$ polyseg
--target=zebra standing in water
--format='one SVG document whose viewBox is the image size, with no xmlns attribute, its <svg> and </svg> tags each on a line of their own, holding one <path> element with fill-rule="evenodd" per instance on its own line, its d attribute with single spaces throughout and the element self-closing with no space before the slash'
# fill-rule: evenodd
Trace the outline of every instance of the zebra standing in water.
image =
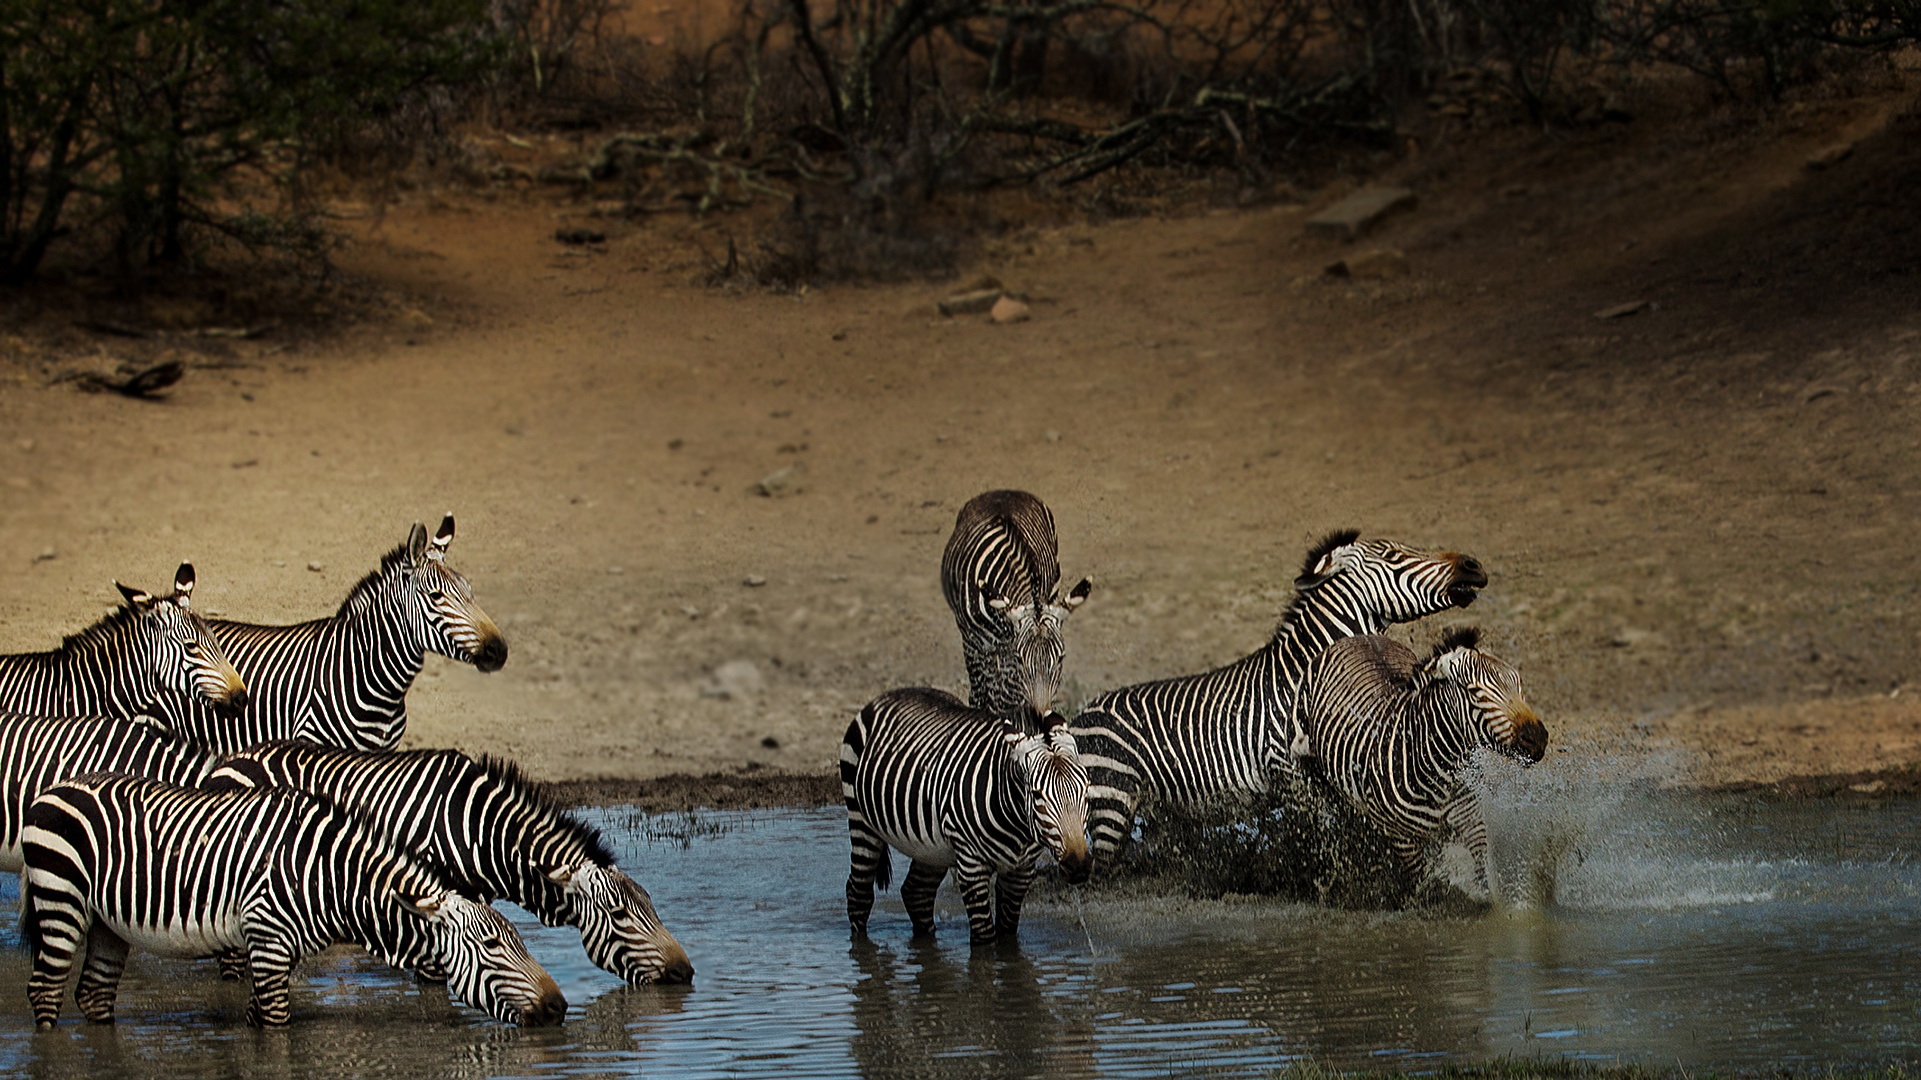
<svg viewBox="0 0 1921 1080">
<path fill-rule="evenodd" d="M 215 619 L 207 625 L 252 685 L 252 702 L 237 715 L 223 716 L 176 697 L 169 700 L 164 719 L 176 732 L 221 751 L 234 751 L 265 740 L 299 738 L 325 745 L 384 751 L 398 745 L 406 726 L 405 697 L 429 652 L 437 652 L 491 673 L 503 667 L 508 647 L 492 620 L 474 602 L 468 580 L 445 564 L 446 551 L 456 531 L 451 512 L 431 538 L 417 522 L 406 541 L 383 557 L 380 568 L 358 582 L 333 617 L 287 626 L 270 626 Z"/>
<path fill-rule="evenodd" d="M 1058 593 L 1059 573 L 1055 527 L 1051 512 L 1037 497 L 1022 491 L 996 490 L 975 497 L 960 510 L 941 562 L 942 589 L 961 633 L 972 707 L 1037 732 L 1037 718 L 1053 711 L 1058 703 L 1064 647 L 1060 634 L 1064 620 L 1090 595 L 1092 582 L 1084 578 L 1063 598 Z"/>
<path fill-rule="evenodd" d="M 166 955 L 202 957 L 244 948 L 253 980 L 247 1018 L 254 1025 L 283 1025 L 290 1021 L 289 975 L 297 960 L 339 942 L 357 942 L 394 967 L 444 970 L 453 996 L 510 1024 L 545 1025 L 561 1023 L 567 1005 L 556 984 L 530 956 L 512 925 L 496 911 L 452 892 L 441 879 L 327 800 L 289 789 L 208 793 L 137 778 L 98 774 L 54 787 L 33 802 L 23 834 L 26 864 L 21 939 L 33 956 L 28 992 L 36 1023 L 43 1030 L 57 1023 L 64 987 L 82 947 L 86 955 L 74 997 L 89 1020 L 109 1023 L 130 946 Z"/>
<path fill-rule="evenodd" d="M 513 764 L 483 757 L 478 762 L 453 749 L 382 753 L 318 747 L 307 743 L 279 742 L 252 747 L 217 761 L 204 789 L 292 787 L 329 798 L 381 832 L 386 838 L 442 872 L 455 889 L 482 900 L 509 899 L 547 924 L 579 927 L 583 946 L 595 964 L 633 984 L 692 982 L 694 971 L 683 948 L 662 925 L 646 891 L 618 868 L 598 832 L 559 808 L 547 794 L 523 778 Z"/>
<path fill-rule="evenodd" d="M 52 717 L 0 714 L 0 871 L 16 872 L 24 868 L 20 838 L 28 808 L 39 794 L 57 784 L 97 772 L 140 776 L 190 787 L 200 784 L 213 766 L 213 753 L 141 720 L 98 717 Z"/>
<path fill-rule="evenodd" d="M 1367 634 L 1334 643 L 1308 666 L 1292 710 L 1293 752 L 1307 773 L 1324 779 L 1385 836 L 1413 884 L 1429 869 L 1428 850 L 1451 830 L 1472 853 L 1478 884 L 1488 889 L 1487 833 L 1476 797 L 1461 775 L 1479 746 L 1530 764 L 1542 760 L 1549 733 L 1522 695 L 1519 674 L 1512 666 L 1478 649 L 1478 630 L 1466 628 L 1449 631 L 1425 661 L 1392 639 Z"/>
<path fill-rule="evenodd" d="M 189 606 L 196 575 L 191 564 L 180 564 L 171 595 L 158 596 L 115 583 L 126 603 L 87 629 L 67 637 L 55 651 L 0 656 L 0 711 L 43 716 L 131 718 L 151 713 L 168 701 L 193 700 L 208 712 L 238 710 L 249 702 L 248 688 L 203 620 Z"/>
<path fill-rule="evenodd" d="M 840 768 L 852 849 L 846 896 L 852 933 L 864 938 L 877 882 L 885 889 L 891 872 L 890 845 L 913 860 L 900 889 L 916 936 L 934 933 L 934 901 L 941 881 L 952 867 L 968 912 L 973 944 L 1014 937 L 1040 852 L 1048 849 L 1074 884 L 1086 881 L 1091 864 L 1086 838 L 1085 792 L 1088 780 L 1076 754 L 1074 740 L 1056 716 L 1045 717 L 1041 734 L 1026 733 L 935 689 L 902 689 L 885 693 L 865 707 L 843 735 Z"/>
<path fill-rule="evenodd" d="M 1309 661 L 1332 642 L 1351 635 L 1377 633 L 1389 626 L 1471 603 L 1488 579 L 1478 561 L 1456 552 L 1423 552 L 1389 540 L 1360 541 L 1355 530 L 1329 535 L 1308 552 L 1295 597 L 1269 644 L 1255 653 L 1210 672 L 1130 686 L 1098 696 L 1070 724 L 1089 774 L 1089 810 L 1096 857 L 1111 857 L 1130 835 L 1135 804 L 1144 791 L 1177 805 L 1196 806 L 1222 796 L 1240 796 L 1268 790 L 1270 776 L 1290 771 L 1288 716 L 1294 692 Z"/>
</svg>

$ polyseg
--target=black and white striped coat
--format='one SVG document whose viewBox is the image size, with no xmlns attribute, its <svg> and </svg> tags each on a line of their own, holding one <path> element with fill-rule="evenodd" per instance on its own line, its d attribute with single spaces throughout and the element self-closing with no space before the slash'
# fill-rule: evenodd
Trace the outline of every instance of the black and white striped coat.
<svg viewBox="0 0 1921 1080">
<path fill-rule="evenodd" d="M 662 924 L 645 889 L 618 868 L 598 832 L 560 808 L 545 791 L 525 780 L 513 764 L 484 757 L 477 761 L 453 749 L 381 753 L 317 747 L 306 743 L 274 742 L 221 757 L 203 786 L 208 789 L 290 787 L 322 795 L 350 810 L 403 849 L 440 871 L 457 890 L 483 900 L 508 899 L 549 925 L 575 925 L 592 962 L 633 984 L 691 982 L 694 971 L 683 948 Z"/>
<path fill-rule="evenodd" d="M 221 619 L 207 620 L 210 631 L 249 682 L 252 701 L 240 712 L 225 716 L 174 695 L 164 704 L 162 719 L 178 733 L 224 752 L 271 740 L 301 738 L 325 745 L 385 751 L 398 745 L 406 726 L 405 698 L 429 651 L 439 653 L 492 672 L 504 665 L 508 648 L 496 625 L 474 601 L 468 579 L 445 565 L 445 553 L 456 529 L 450 513 L 431 539 L 422 525 L 415 524 L 408 538 L 353 588 L 333 617 L 292 625 L 260 625 Z"/>
<path fill-rule="evenodd" d="M 856 937 L 865 935 L 877 880 L 884 889 L 890 875 L 890 846 L 913 861 L 901 890 L 916 935 L 933 934 L 935 893 L 951 867 L 968 912 L 971 940 L 978 944 L 1014 935 L 1040 852 L 1049 850 L 1073 883 L 1085 882 L 1091 865 L 1085 830 L 1086 774 L 1077 757 L 1073 738 L 1054 716 L 1039 734 L 1024 732 L 968 706 L 939 689 L 892 690 L 865 706 L 842 739 L 840 769 L 852 850 L 847 892 L 849 922 Z"/>
<path fill-rule="evenodd" d="M 54 1026 L 71 969 L 85 951 L 75 998 L 89 1020 L 109 1022 L 129 949 L 135 946 L 163 955 L 203 957 L 242 948 L 252 976 L 249 1023 L 274 1026 L 290 1021 L 289 976 L 295 962 L 339 942 L 356 943 L 398 968 L 444 970 L 451 995 L 506 1022 L 536 1025 L 560 1023 L 567 1006 L 556 984 L 531 958 L 511 924 L 491 908 L 456 894 L 438 876 L 324 798 L 288 789 L 209 793 L 137 778 L 96 774 L 43 791 L 30 808 L 23 836 L 26 866 L 21 940 L 34 957 L 27 991 L 39 1027 Z"/>
<path fill-rule="evenodd" d="M 1257 652 L 1210 672 L 1129 686 L 1095 697 L 1070 724 L 1089 774 L 1089 815 L 1096 857 L 1109 857 L 1130 836 L 1136 802 L 1146 792 L 1172 804 L 1192 806 L 1267 790 L 1272 776 L 1290 771 L 1288 712 L 1306 665 L 1332 642 L 1471 603 L 1488 578 L 1475 558 L 1455 552 L 1425 552 L 1388 540 L 1360 540 L 1354 531 L 1332 534 L 1308 552 L 1294 599 L 1270 642 Z"/>
<path fill-rule="evenodd" d="M 1414 882 L 1427 874 L 1430 850 L 1452 832 L 1469 848 L 1481 886 L 1489 886 L 1486 827 L 1475 795 L 1461 775 L 1482 746 L 1530 765 L 1543 757 L 1548 737 L 1547 729 L 1523 697 L 1519 673 L 1510 665 L 1478 649 L 1478 632 L 1470 628 L 1450 631 L 1425 660 L 1394 640 L 1369 634 L 1334 643 L 1309 665 L 1292 710 L 1292 752 L 1308 774 L 1325 780 L 1385 838 Z"/>
<path fill-rule="evenodd" d="M 994 490 L 975 497 L 961 508 L 941 562 L 942 590 L 960 629 L 972 707 L 1036 731 L 1038 718 L 1058 707 L 1065 649 L 1060 633 L 1066 619 L 1089 595 L 1092 583 L 1084 578 L 1064 597 L 1060 596 L 1056 532 L 1052 514 L 1038 498 L 1023 491 Z"/>
<path fill-rule="evenodd" d="M 191 563 L 178 568 L 173 593 L 162 597 L 116 584 L 126 603 L 87 629 L 69 636 L 53 651 L 0 656 L 0 711 L 45 716 L 132 718 L 166 708 L 168 702 L 193 700 L 204 711 L 239 709 L 248 702 L 248 687 L 205 621 L 190 609 L 190 599 L 196 577 Z"/>
<path fill-rule="evenodd" d="M 0 714 L 0 871 L 17 872 L 25 867 L 20 842 L 28 808 L 39 794 L 63 782 L 93 773 L 113 773 L 140 776 L 190 787 L 199 784 L 212 768 L 213 756 L 209 751 L 143 721 L 100 717 L 49 717 Z"/>
</svg>

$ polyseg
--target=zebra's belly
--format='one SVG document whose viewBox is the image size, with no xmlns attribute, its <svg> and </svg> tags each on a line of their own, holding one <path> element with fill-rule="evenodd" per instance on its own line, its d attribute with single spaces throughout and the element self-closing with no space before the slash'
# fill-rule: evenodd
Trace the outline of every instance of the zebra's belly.
<svg viewBox="0 0 1921 1080">
<path fill-rule="evenodd" d="M 214 912 L 204 918 L 176 919 L 173 923 L 163 926 L 120 918 L 104 913 L 97 913 L 98 918 L 132 946 L 156 954 L 175 957 L 200 958 L 235 949 L 244 949 L 246 943 L 238 910 Z"/>
<path fill-rule="evenodd" d="M 941 837 L 923 837 L 910 834 L 882 834 L 890 845 L 912 860 L 929 866 L 950 867 L 956 862 L 953 848 Z"/>
</svg>

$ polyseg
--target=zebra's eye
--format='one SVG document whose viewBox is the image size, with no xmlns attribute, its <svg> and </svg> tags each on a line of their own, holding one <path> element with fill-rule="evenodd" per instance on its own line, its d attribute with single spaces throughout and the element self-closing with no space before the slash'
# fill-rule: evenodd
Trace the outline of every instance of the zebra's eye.
<svg viewBox="0 0 1921 1080">
<path fill-rule="evenodd" d="M 441 602 L 445 599 L 445 595 L 444 591 L 438 588 L 434 588 L 427 591 L 427 596 L 430 601 L 437 604 Z"/>
<path fill-rule="evenodd" d="M 482 947 L 489 950 L 499 950 L 502 946 L 503 940 L 499 935 L 494 935 L 483 939 L 481 942 Z"/>
<path fill-rule="evenodd" d="M 624 907 L 614 907 L 609 909 L 608 913 L 611 918 L 617 920 L 624 920 L 628 918 L 628 909 Z"/>
</svg>

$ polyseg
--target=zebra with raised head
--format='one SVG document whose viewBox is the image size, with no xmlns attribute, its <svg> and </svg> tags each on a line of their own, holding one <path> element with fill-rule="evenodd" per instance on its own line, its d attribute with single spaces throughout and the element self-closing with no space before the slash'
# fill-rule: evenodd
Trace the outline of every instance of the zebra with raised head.
<svg viewBox="0 0 1921 1080">
<path fill-rule="evenodd" d="M 1306 665 L 1333 641 L 1470 604 L 1489 579 L 1476 559 L 1456 552 L 1424 552 L 1390 540 L 1361 540 L 1355 530 L 1332 533 L 1309 551 L 1292 601 L 1268 645 L 1236 662 L 1208 672 L 1129 686 L 1095 697 L 1070 724 L 1089 774 L 1089 814 L 1096 858 L 1111 857 L 1131 834 L 1135 806 L 1144 792 L 1177 806 L 1197 806 L 1222 797 L 1240 797 L 1268 790 L 1271 776 L 1290 772 L 1288 711 Z"/>
<path fill-rule="evenodd" d="M 1072 739 L 1057 715 L 1045 718 L 1040 734 L 1025 732 L 933 688 L 891 690 L 867 705 L 847 729 L 841 746 L 840 769 L 852 850 L 846 893 L 851 932 L 864 938 L 877 882 L 885 889 L 891 875 L 890 845 L 912 860 L 900 890 L 916 935 L 934 933 L 934 901 L 941 882 L 951 867 L 967 909 L 973 944 L 1014 936 L 1040 853 L 1049 850 L 1072 884 L 1086 881 L 1091 864 L 1086 837 L 1085 793 L 1088 781 Z"/>
<path fill-rule="evenodd" d="M 1292 752 L 1308 775 L 1325 780 L 1386 839 L 1413 883 L 1429 870 L 1428 852 L 1452 832 L 1471 852 L 1479 885 L 1489 887 L 1486 828 L 1476 796 L 1461 774 L 1481 746 L 1530 765 L 1542 759 L 1549 733 L 1523 697 L 1518 670 L 1480 649 L 1477 629 L 1450 630 L 1425 660 L 1392 639 L 1367 634 L 1336 642 L 1310 663 L 1292 707 Z"/>
<path fill-rule="evenodd" d="M 484 757 L 477 761 L 453 749 L 383 753 L 319 747 L 304 743 L 274 742 L 221 757 L 202 786 L 206 789 L 292 787 L 325 796 L 359 816 L 398 846 L 440 871 L 455 889 L 483 900 L 510 899 L 548 925 L 574 925 L 592 962 L 635 985 L 690 982 L 695 972 L 683 948 L 662 924 L 645 889 L 619 869 L 598 832 L 558 806 L 548 792 L 526 780 L 512 763 Z"/>
<path fill-rule="evenodd" d="M 192 788 L 206 778 L 213 764 L 213 753 L 144 721 L 102 717 L 52 717 L 0 714 L 0 871 L 16 872 L 24 868 L 21 836 L 29 806 L 39 794 L 63 782 L 100 772 L 141 776 Z"/>
<path fill-rule="evenodd" d="M 154 713 L 170 700 L 193 700 L 208 712 L 237 710 L 249 702 L 248 687 L 203 619 L 189 605 L 196 577 L 192 564 L 179 565 L 171 595 L 159 596 L 115 583 L 126 603 L 91 626 L 65 638 L 60 647 L 46 652 L 0 655 L 0 711 L 43 716 L 108 716 L 128 718 Z"/>
<path fill-rule="evenodd" d="M 289 978 L 294 963 L 335 943 L 358 943 L 394 967 L 445 972 L 451 995 L 509 1024 L 560 1024 L 567 1005 L 556 984 L 528 953 L 513 926 L 494 909 L 456 894 L 440 877 L 326 799 L 290 789 L 209 793 L 138 778 L 97 774 L 53 787 L 31 804 L 23 837 L 26 865 L 21 939 L 33 956 L 27 991 L 38 1027 L 53 1027 L 72 968 L 85 950 L 75 997 L 88 1020 L 111 1022 L 120 977 L 132 945 L 164 955 L 203 957 L 243 948 L 253 983 L 246 1017 L 254 1025 L 283 1025 L 290 1021 Z"/>
<path fill-rule="evenodd" d="M 943 552 L 941 575 L 943 592 L 959 627 L 969 679 L 971 705 L 993 716 L 1011 720 L 1029 730 L 1038 731 L 1038 719 L 1058 706 L 1064 648 L 1060 633 L 1065 619 L 1087 599 L 1092 583 L 1085 578 L 1061 597 L 1055 526 L 1050 510 L 1036 497 L 1023 491 L 995 490 L 973 497 L 958 513 L 955 528 Z"/>
<path fill-rule="evenodd" d="M 474 601 L 469 581 L 444 562 L 456 530 L 450 512 L 432 537 L 416 522 L 406 540 L 383 557 L 380 566 L 354 586 L 334 616 L 293 625 L 258 625 L 223 619 L 207 620 L 212 633 L 248 680 L 253 696 L 245 709 L 228 717 L 175 697 L 169 700 L 163 720 L 180 733 L 224 752 L 275 739 L 305 739 L 324 745 L 376 750 L 390 749 L 398 744 L 406 728 L 406 695 L 431 651 L 491 672 L 503 667 L 508 646 L 494 623 Z"/>
</svg>

